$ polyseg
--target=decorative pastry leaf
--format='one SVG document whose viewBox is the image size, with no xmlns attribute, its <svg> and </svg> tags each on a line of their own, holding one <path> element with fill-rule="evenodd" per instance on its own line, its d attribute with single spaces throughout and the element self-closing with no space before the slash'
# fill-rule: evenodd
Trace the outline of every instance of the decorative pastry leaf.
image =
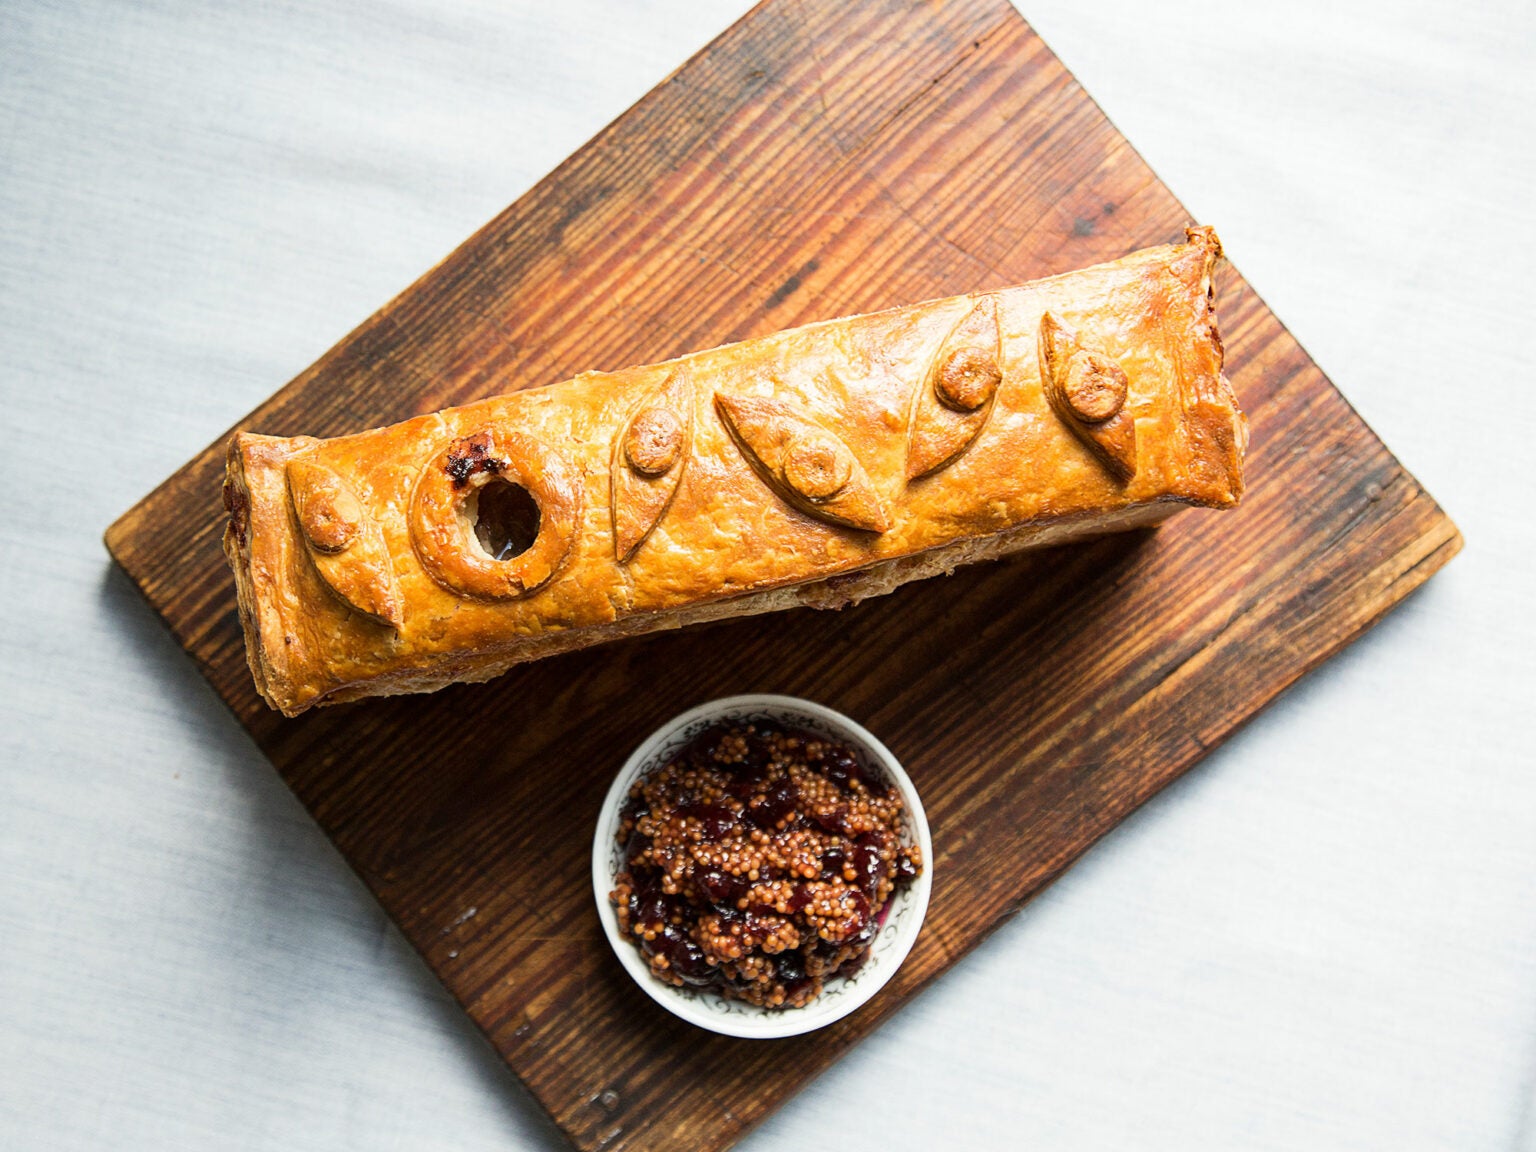
<svg viewBox="0 0 1536 1152">
<path fill-rule="evenodd" d="M 754 470 L 784 499 L 807 514 L 828 522 L 872 532 L 884 532 L 890 525 L 889 516 L 870 479 L 846 443 L 792 403 L 776 399 L 731 397 L 716 393 L 715 402 L 723 421 Z"/>
<path fill-rule="evenodd" d="M 1084 346 L 1079 337 L 1048 311 L 1041 318 L 1038 343 L 1042 383 L 1046 396 L 1057 415 L 1119 481 L 1129 481 L 1136 472 L 1136 441 L 1134 420 L 1125 407 L 1129 384 L 1124 370 L 1111 358 Z"/>
<path fill-rule="evenodd" d="M 611 467 L 611 503 L 615 556 L 621 565 L 629 561 L 666 511 L 675 494 L 691 448 L 693 402 L 685 376 L 675 370 L 633 410 L 614 440 Z"/>
<path fill-rule="evenodd" d="M 286 467 L 290 497 L 310 557 L 320 577 L 335 594 L 355 610 L 398 630 L 403 624 L 404 611 L 403 600 L 381 529 L 365 512 L 355 493 L 335 471 L 317 462 L 295 458 Z"/>
<path fill-rule="evenodd" d="M 1002 376 L 999 355 L 1000 341 L 995 297 L 982 297 L 947 336 L 912 404 L 906 469 L 908 480 L 927 475 L 953 462 L 975 441 L 988 420 Z"/>
</svg>

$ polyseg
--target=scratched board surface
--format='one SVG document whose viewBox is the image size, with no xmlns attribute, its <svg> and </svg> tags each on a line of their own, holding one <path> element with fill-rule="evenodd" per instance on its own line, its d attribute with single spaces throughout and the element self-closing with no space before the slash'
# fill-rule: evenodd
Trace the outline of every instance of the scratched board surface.
<svg viewBox="0 0 1536 1152">
<path fill-rule="evenodd" d="M 1457 530 L 1232 269 L 1217 279 L 1229 374 L 1252 421 L 1248 499 L 1233 513 L 1184 512 L 1162 528 L 968 569 L 841 613 L 796 612 L 612 645 L 527 666 L 487 685 L 326 709 L 286 722 L 260 703 L 246 670 L 231 581 L 220 551 L 222 443 L 211 445 L 111 527 L 108 546 L 298 796 L 467 1012 L 572 1142 L 583 1148 L 724 1148 L 874 1028 L 1125 817 L 1309 669 L 1351 641 L 1455 554 Z M 238 426 L 270 433 L 336 435 L 591 369 L 651 361 L 813 320 L 1019 282 L 1180 238 L 1188 215 L 1020 17 L 1003 1 L 834 3 L 767 0 Z M 764 1044 L 711 1036 L 669 1017 L 634 986 L 610 954 L 591 906 L 587 858 L 593 821 L 610 778 L 632 747 L 661 720 L 707 698 L 747 691 L 785 692 L 821 700 L 869 725 L 908 766 L 928 809 L 936 852 L 932 909 L 915 951 L 890 985 L 862 1010 L 819 1034 Z"/>
</svg>

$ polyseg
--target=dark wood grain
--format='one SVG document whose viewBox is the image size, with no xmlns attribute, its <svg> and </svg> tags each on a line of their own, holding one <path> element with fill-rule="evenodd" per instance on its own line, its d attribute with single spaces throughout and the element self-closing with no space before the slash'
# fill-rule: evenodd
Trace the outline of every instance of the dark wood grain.
<svg viewBox="0 0 1536 1152">
<path fill-rule="evenodd" d="M 1236 513 L 1184 513 L 1162 529 L 966 570 L 842 613 L 798 612 L 600 648 L 528 666 L 488 685 L 320 711 L 286 722 L 260 704 L 245 667 L 231 581 L 219 551 L 222 444 L 212 445 L 111 527 L 108 546 L 337 846 L 559 1127 L 581 1148 L 724 1148 L 959 958 L 1113 826 L 1311 668 L 1348 643 L 1441 566 L 1460 546 L 1456 528 L 1359 418 L 1242 279 L 1229 269 L 1218 285 L 1230 374 L 1253 423 L 1249 497 Z M 645 362 L 806 321 L 1031 279 L 1181 237 L 1187 214 L 1027 26 L 1002 0 L 934 4 L 891 0 L 855 5 L 768 0 L 239 425 L 268 433 L 332 435 L 592 369 Z M 670 1018 L 635 988 L 606 950 L 587 888 L 588 841 L 602 793 L 624 755 L 659 721 L 708 697 L 757 690 L 802 694 L 848 712 L 875 730 L 907 764 L 926 800 L 936 848 L 933 903 L 920 943 L 890 987 L 853 1017 L 811 1036 L 762 1044 L 711 1036 Z"/>
</svg>

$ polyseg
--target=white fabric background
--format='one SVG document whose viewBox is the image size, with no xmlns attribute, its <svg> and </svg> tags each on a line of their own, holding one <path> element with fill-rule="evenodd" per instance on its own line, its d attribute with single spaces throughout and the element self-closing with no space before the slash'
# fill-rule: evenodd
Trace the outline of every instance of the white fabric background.
<svg viewBox="0 0 1536 1152">
<path fill-rule="evenodd" d="M 8 1149 L 490 1149 L 555 1147 L 557 1138 L 107 560 L 98 536 L 112 518 L 522 191 L 745 9 L 741 0 L 225 3 L 8 0 L 0 9 L 0 753 L 0 1147 Z M 1526 0 L 1311 0 L 1283 5 L 1038 0 L 1025 12 L 1194 214 L 1218 226 L 1236 263 L 1467 534 L 1466 553 L 1361 643 L 1320 671 L 1118 831 L 1010 925 L 746 1141 L 745 1146 L 944 1148 L 1536 1149 L 1536 713 L 1531 336 L 1536 117 L 1536 9 Z"/>
</svg>

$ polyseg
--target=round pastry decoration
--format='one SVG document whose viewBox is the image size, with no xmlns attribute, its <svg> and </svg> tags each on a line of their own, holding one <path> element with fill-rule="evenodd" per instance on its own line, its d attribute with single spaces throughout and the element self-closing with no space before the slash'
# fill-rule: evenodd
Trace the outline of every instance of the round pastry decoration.
<svg viewBox="0 0 1536 1152">
<path fill-rule="evenodd" d="M 355 492 L 336 471 L 317 461 L 301 458 L 290 461 L 285 469 L 290 498 L 312 565 L 331 591 L 354 610 L 397 629 L 403 624 L 403 600 L 381 529 L 366 513 Z"/>
<path fill-rule="evenodd" d="M 414 490 L 409 516 L 409 530 L 414 549 L 425 570 L 444 587 L 465 595 L 494 600 L 518 598 L 537 590 L 556 573 L 571 551 L 580 515 L 582 478 L 573 464 L 548 445 L 520 431 L 490 425 L 468 436 L 456 439 L 429 461 Z M 487 493 L 488 485 L 511 484 L 527 493 L 536 513 L 525 524 L 487 524 L 493 493 Z M 528 500 L 496 500 L 497 509 L 526 508 Z"/>
<path fill-rule="evenodd" d="M 643 476 L 654 477 L 666 474 L 678 460 L 683 446 L 684 428 L 682 419 L 666 407 L 654 406 L 640 411 L 630 423 L 624 437 L 625 460 L 633 470 Z"/>
<path fill-rule="evenodd" d="M 913 402 L 908 441 L 907 476 L 909 480 L 929 475 L 953 463 L 973 444 L 986 424 L 1002 377 L 999 352 L 1000 338 L 995 297 L 982 296 L 947 336 Z"/>
<path fill-rule="evenodd" d="M 616 560 L 627 564 L 662 517 L 677 490 L 691 445 L 693 403 L 686 377 L 675 369 L 638 404 L 615 439 L 611 476 L 611 506 Z"/>
<path fill-rule="evenodd" d="M 746 459 L 765 482 L 788 503 L 814 517 L 836 525 L 881 533 L 890 527 L 890 517 L 872 481 L 845 442 L 790 401 L 773 398 L 733 397 L 717 392 L 714 401 L 722 419 Z"/>
<path fill-rule="evenodd" d="M 1050 312 L 1043 313 L 1039 326 L 1038 347 L 1042 387 L 1053 410 L 1110 473 L 1123 482 L 1132 478 L 1136 470 L 1136 436 L 1134 420 L 1125 407 L 1128 396 L 1128 380 L 1125 372 L 1112 358 L 1085 346 L 1081 339 Z"/>
<path fill-rule="evenodd" d="M 808 499 L 817 501 L 829 499 L 845 488 L 852 476 L 854 462 L 851 452 L 841 440 L 827 433 L 813 432 L 796 436 L 785 449 L 783 467 L 784 480 L 796 491 Z"/>
<path fill-rule="evenodd" d="M 309 544 L 318 551 L 332 553 L 342 552 L 355 542 L 362 529 L 362 508 L 355 495 L 331 473 L 312 465 L 297 462 L 297 467 L 290 470 L 291 491 L 302 530 Z M 311 480 L 294 482 L 295 472 Z"/>
<path fill-rule="evenodd" d="M 956 350 L 941 359 L 935 382 L 935 392 L 940 401 L 957 412 L 972 412 L 980 408 L 991 399 L 1001 381 L 1001 373 L 995 357 L 983 348 L 967 347 Z"/>
<path fill-rule="evenodd" d="M 1126 375 L 1119 365 L 1105 357 L 1084 348 L 1075 354 L 1074 361 L 1066 375 L 1064 387 L 1066 400 L 1075 415 L 1087 423 L 1102 423 L 1120 412 L 1127 398 L 1128 384 Z"/>
</svg>

